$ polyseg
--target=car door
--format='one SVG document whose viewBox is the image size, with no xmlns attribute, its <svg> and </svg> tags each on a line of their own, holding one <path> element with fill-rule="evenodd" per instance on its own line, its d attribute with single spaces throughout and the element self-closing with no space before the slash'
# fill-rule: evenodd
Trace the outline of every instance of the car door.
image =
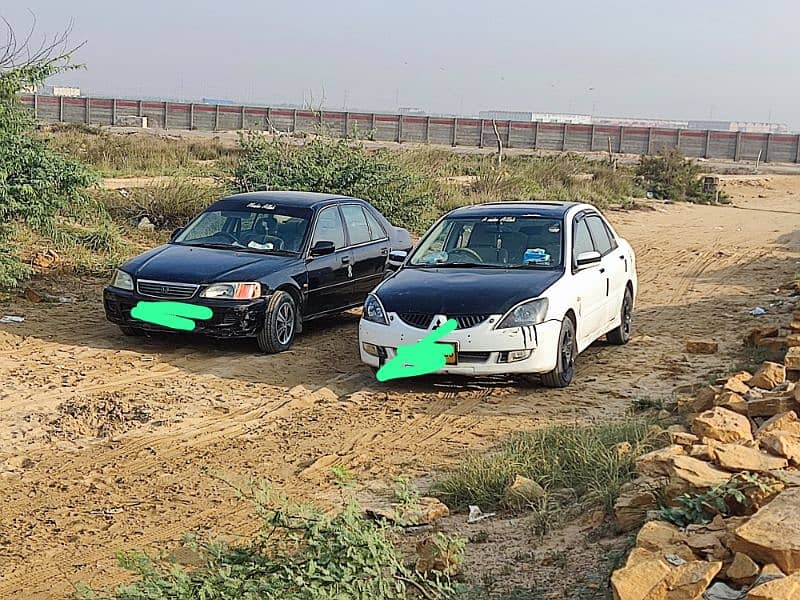
<svg viewBox="0 0 800 600">
<path fill-rule="evenodd" d="M 578 316 L 577 336 L 579 349 L 583 349 L 590 344 L 601 335 L 600 331 L 605 324 L 607 297 L 607 279 L 602 262 L 579 269 L 577 265 L 577 258 L 581 253 L 596 251 L 586 221 L 584 214 L 574 217 L 572 229 L 572 250 L 571 264 L 573 284 L 577 298 Z"/>
<path fill-rule="evenodd" d="M 339 309 L 352 304 L 353 287 L 352 252 L 347 246 L 345 229 L 338 206 L 325 207 L 319 212 L 314 227 L 306 266 L 308 281 L 306 315 L 310 316 Z M 311 256 L 311 250 L 320 241 L 333 242 L 335 249 L 333 253 L 322 256 Z"/>
<path fill-rule="evenodd" d="M 370 214 L 369 209 L 359 204 L 341 204 L 341 209 L 353 258 L 353 303 L 359 303 L 363 301 L 368 293 L 382 280 L 389 252 L 389 237 L 375 217 Z"/>
<path fill-rule="evenodd" d="M 621 294 L 626 283 L 623 263 L 614 252 L 617 243 L 612 238 L 602 218 L 597 213 L 589 213 L 585 218 L 595 249 L 602 255 L 601 266 L 606 277 L 605 328 L 610 328 L 610 322 L 619 314 L 622 300 Z"/>
</svg>

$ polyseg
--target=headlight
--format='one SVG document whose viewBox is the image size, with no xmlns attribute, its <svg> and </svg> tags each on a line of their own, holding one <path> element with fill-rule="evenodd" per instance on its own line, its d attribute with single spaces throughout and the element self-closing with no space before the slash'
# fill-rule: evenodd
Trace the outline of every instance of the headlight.
<svg viewBox="0 0 800 600">
<path fill-rule="evenodd" d="M 548 307 L 548 300 L 545 298 L 541 298 L 524 302 L 511 309 L 500 322 L 497 326 L 496 329 L 535 325 L 544 321 Z"/>
<path fill-rule="evenodd" d="M 110 284 L 111 286 L 119 289 L 132 291 L 134 289 L 133 278 L 127 273 L 121 270 L 117 269 L 115 271 Z"/>
<path fill-rule="evenodd" d="M 235 283 L 225 283 L 213 284 L 208 287 L 201 293 L 201 297 L 220 299 L 247 300 L 257 298 L 261 296 L 261 284 L 257 282 L 240 282 Z"/>
<path fill-rule="evenodd" d="M 388 325 L 388 323 L 384 309 L 376 295 L 369 294 L 366 299 L 364 304 L 362 318 L 369 321 L 385 325 Z"/>
</svg>

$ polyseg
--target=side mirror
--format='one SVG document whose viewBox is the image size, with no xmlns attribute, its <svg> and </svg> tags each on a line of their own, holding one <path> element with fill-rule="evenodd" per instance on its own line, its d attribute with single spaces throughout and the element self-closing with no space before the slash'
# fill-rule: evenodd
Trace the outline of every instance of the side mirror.
<svg viewBox="0 0 800 600">
<path fill-rule="evenodd" d="M 389 253 L 388 261 L 391 263 L 397 263 L 398 265 L 403 262 L 404 262 L 408 254 L 407 251 L 400 250 L 396 250 Z"/>
<path fill-rule="evenodd" d="M 310 256 L 315 257 L 327 255 L 331 254 L 335 252 L 335 244 L 330 241 L 318 241 L 313 246 L 310 251 Z"/>
<path fill-rule="evenodd" d="M 576 266 L 579 270 L 583 269 L 599 264 L 601 261 L 602 257 L 600 253 L 596 251 L 587 251 L 579 254 L 576 259 Z"/>
<path fill-rule="evenodd" d="M 170 241 L 174 241 L 177 237 L 184 229 L 183 227 L 179 227 L 172 231 L 171 235 L 170 236 Z"/>
</svg>

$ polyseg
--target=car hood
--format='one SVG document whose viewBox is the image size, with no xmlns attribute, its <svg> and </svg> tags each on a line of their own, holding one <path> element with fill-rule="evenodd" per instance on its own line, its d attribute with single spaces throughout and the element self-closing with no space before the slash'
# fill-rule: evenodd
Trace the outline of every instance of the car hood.
<svg viewBox="0 0 800 600">
<path fill-rule="evenodd" d="M 415 313 L 452 315 L 463 314 L 494 314 L 503 313 L 521 301 L 539 296 L 562 276 L 562 271 L 554 270 L 466 268 L 403 268 L 381 284 L 377 294 L 387 311 L 402 313 Z"/>
<path fill-rule="evenodd" d="M 298 261 L 298 258 L 229 250 L 166 244 L 137 256 L 124 264 L 121 268 L 137 278 L 160 281 L 194 283 L 200 284 L 221 281 L 257 281 Z"/>
</svg>

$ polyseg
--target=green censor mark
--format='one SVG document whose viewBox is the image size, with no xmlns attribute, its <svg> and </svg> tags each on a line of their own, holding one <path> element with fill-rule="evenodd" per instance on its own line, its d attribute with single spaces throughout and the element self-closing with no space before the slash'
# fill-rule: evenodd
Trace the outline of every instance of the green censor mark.
<svg viewBox="0 0 800 600">
<path fill-rule="evenodd" d="M 193 331 L 196 326 L 195 320 L 208 320 L 214 315 L 211 308 L 186 303 L 169 301 L 161 302 L 148 302 L 140 301 L 131 311 L 131 316 L 136 319 L 177 330 L 188 331 Z"/>
<path fill-rule="evenodd" d="M 398 347 L 396 356 L 381 367 L 375 376 L 379 381 L 430 374 L 445 366 L 447 356 L 453 353 L 453 345 L 437 343 L 440 339 L 457 328 L 457 321 L 453 319 L 448 319 L 416 344 Z"/>
</svg>

